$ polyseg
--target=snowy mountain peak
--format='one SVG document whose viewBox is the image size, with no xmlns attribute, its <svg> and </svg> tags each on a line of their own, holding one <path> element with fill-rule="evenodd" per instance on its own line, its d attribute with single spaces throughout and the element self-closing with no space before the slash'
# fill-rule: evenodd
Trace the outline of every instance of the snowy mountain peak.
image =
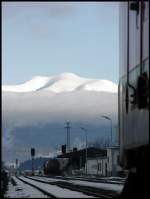
<svg viewBox="0 0 150 199">
<path fill-rule="evenodd" d="M 108 80 L 95 79 L 91 79 L 80 77 L 73 73 L 63 73 L 58 75 L 52 76 L 36 76 L 34 77 L 30 80 L 22 84 L 16 85 L 6 85 L 2 86 L 2 90 L 4 91 L 15 92 L 31 92 L 35 91 L 44 90 L 53 92 L 57 93 L 64 92 L 68 92 L 78 90 L 90 91 L 94 91 L 101 92 L 99 91 L 108 92 L 117 92 L 117 85 L 114 83 Z"/>
<path fill-rule="evenodd" d="M 65 72 L 60 74 L 57 76 L 60 78 L 80 78 L 80 77 L 73 73 L 69 73 Z"/>
</svg>

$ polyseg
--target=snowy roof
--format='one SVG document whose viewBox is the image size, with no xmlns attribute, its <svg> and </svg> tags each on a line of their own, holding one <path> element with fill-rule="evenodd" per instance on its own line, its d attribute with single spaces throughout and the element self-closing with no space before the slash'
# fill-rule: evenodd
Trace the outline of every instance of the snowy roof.
<svg viewBox="0 0 150 199">
<path fill-rule="evenodd" d="M 98 156 L 96 157 L 90 157 L 86 159 L 89 160 L 102 160 L 106 159 L 107 161 L 108 157 L 106 156 Z"/>
<path fill-rule="evenodd" d="M 107 147 L 107 149 L 112 149 L 113 150 L 114 149 L 119 150 L 120 147 L 118 146 L 109 146 L 111 147 Z"/>
<path fill-rule="evenodd" d="M 92 147 L 88 148 L 87 149 L 88 158 L 89 157 L 98 157 L 107 156 L 107 152 L 106 149 L 100 149 Z M 73 156 L 77 157 L 82 156 L 84 157 L 85 155 L 85 151 L 86 149 L 81 149 L 83 150 L 74 151 L 60 155 L 59 154 L 58 158 L 63 157 L 73 157 Z"/>
</svg>

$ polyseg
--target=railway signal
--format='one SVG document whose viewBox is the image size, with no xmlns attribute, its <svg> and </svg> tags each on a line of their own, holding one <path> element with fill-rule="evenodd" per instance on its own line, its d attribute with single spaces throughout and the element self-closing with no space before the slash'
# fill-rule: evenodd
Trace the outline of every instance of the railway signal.
<svg viewBox="0 0 150 199">
<path fill-rule="evenodd" d="M 31 148 L 31 152 L 32 162 L 32 175 L 34 175 L 34 160 L 35 152 L 35 148 Z"/>
<path fill-rule="evenodd" d="M 16 159 L 16 174 L 17 176 L 18 164 L 18 159 Z"/>
</svg>

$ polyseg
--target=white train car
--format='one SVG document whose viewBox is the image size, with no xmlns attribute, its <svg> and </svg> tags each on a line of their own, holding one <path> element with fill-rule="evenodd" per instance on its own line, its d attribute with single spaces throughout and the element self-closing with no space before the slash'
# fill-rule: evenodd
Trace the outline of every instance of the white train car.
<svg viewBox="0 0 150 199">
<path fill-rule="evenodd" d="M 119 18 L 120 22 L 119 26 L 119 44 L 120 42 L 119 51 L 119 67 L 120 67 L 118 95 L 119 107 L 119 119 L 120 161 L 121 166 L 126 169 L 136 173 L 140 170 L 146 170 L 149 151 L 149 1 L 127 1 L 125 2 L 120 2 L 120 14 Z"/>
</svg>

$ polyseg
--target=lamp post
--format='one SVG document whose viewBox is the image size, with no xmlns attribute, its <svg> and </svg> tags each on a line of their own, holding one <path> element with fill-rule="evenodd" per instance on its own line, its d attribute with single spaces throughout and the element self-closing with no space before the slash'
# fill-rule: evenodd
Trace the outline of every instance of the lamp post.
<svg viewBox="0 0 150 199">
<path fill-rule="evenodd" d="M 111 147 L 112 145 L 112 119 L 110 117 L 106 116 L 101 116 L 101 117 L 106 119 L 110 121 L 111 125 Z"/>
<path fill-rule="evenodd" d="M 86 175 L 87 173 L 87 130 L 85 128 L 81 127 L 79 128 L 85 132 L 86 148 L 85 153 L 86 151 L 85 156 L 85 162 L 86 168 L 85 166 L 86 170 Z"/>
<path fill-rule="evenodd" d="M 70 123 L 71 122 L 67 121 L 65 127 L 63 127 L 67 129 L 67 143 L 66 141 L 67 148 L 67 152 L 70 152 L 70 130 L 71 126 L 70 128 Z"/>
</svg>

